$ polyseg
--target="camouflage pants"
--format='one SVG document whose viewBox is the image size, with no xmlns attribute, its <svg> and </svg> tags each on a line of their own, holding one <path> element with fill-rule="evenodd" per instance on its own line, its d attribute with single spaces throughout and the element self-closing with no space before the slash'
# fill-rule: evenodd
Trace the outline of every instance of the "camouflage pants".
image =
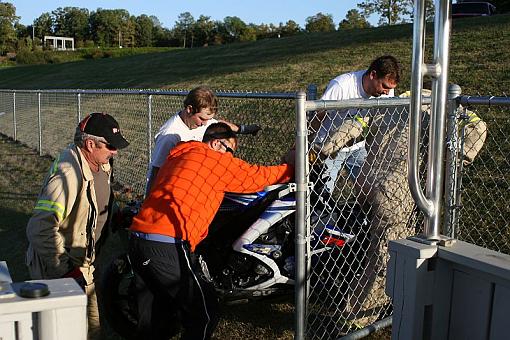
<svg viewBox="0 0 510 340">
<path fill-rule="evenodd" d="M 88 340 L 94 340 L 101 339 L 101 329 L 100 324 L 98 304 L 96 291 L 95 284 L 93 283 L 85 286 L 85 290 L 87 297 L 87 312 Z"/>
<path fill-rule="evenodd" d="M 389 307 L 390 299 L 385 293 L 386 269 L 389 258 L 388 247 L 389 240 L 405 238 L 414 234 L 414 228 L 409 227 L 408 221 L 412 213 L 414 204 L 407 192 L 394 192 L 390 195 L 381 191 L 375 191 L 364 205 L 370 219 L 369 245 L 366 254 L 364 270 L 359 278 L 358 282 L 353 282 L 347 301 L 346 312 L 347 318 L 354 321 L 357 325 L 363 327 L 376 321 Z"/>
</svg>

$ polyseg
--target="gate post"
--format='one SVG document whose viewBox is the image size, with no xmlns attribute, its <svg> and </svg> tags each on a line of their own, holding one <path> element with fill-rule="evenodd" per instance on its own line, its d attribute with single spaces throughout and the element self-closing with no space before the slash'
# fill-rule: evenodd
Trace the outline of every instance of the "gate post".
<svg viewBox="0 0 510 340">
<path fill-rule="evenodd" d="M 42 127 L 41 108 L 41 93 L 39 92 L 37 93 L 38 99 L 38 140 L 39 138 L 38 144 L 39 152 L 39 156 L 41 156 L 43 155 L 42 150 Z"/>
<path fill-rule="evenodd" d="M 296 308 L 295 325 L 295 340 L 304 340 L 305 328 L 306 298 L 306 289 L 307 285 L 306 276 L 306 250 L 307 238 L 306 227 L 307 209 L 306 205 L 307 193 L 307 176 L 306 172 L 307 162 L 307 126 L 305 104 L 306 94 L 302 91 L 297 94 L 296 111 L 296 139 L 295 162 L 296 196 L 295 235 L 295 259 L 296 263 L 295 286 L 295 304 Z"/>
<path fill-rule="evenodd" d="M 14 141 L 17 141 L 17 130 L 16 113 L 16 92 L 13 92 L 13 135 Z"/>
</svg>

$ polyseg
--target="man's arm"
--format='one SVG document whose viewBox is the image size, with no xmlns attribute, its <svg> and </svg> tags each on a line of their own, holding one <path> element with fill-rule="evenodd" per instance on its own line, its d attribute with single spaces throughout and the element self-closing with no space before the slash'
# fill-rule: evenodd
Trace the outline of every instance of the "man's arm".
<svg viewBox="0 0 510 340">
<path fill-rule="evenodd" d="M 225 191 L 230 192 L 249 193 L 263 190 L 265 187 L 274 184 L 287 182 L 294 176 L 294 167 L 288 164 L 284 164 L 275 166 L 263 166 L 250 164 L 238 158 L 232 157 L 231 161 L 229 161 L 224 178 Z"/>
<path fill-rule="evenodd" d="M 33 215 L 29 221 L 27 227 L 27 237 L 32 247 L 45 265 L 46 273 L 53 278 L 62 277 L 74 267 L 65 248 L 65 244 L 64 240 L 59 232 L 59 227 L 71 210 L 76 198 L 78 192 L 77 183 L 77 177 L 74 173 L 73 169 L 69 168 L 65 173 L 60 168 L 53 174 L 51 174 L 47 182 L 44 186 L 34 208 Z M 72 176 L 75 180 L 70 180 Z"/>
<path fill-rule="evenodd" d="M 468 165 L 472 163 L 477 155 L 481 150 L 485 142 L 487 135 L 487 124 L 482 120 L 472 111 L 466 109 L 467 118 L 467 122 L 464 123 L 465 127 L 464 134 L 464 144 L 463 161 L 464 165 Z M 461 129 L 463 124 L 461 121 Z"/>
<path fill-rule="evenodd" d="M 175 133 L 170 133 L 172 134 L 161 135 L 157 137 L 152 155 L 152 158 L 149 167 L 146 183 L 145 197 L 147 197 L 154 183 L 157 174 L 159 170 L 164 163 L 170 151 L 181 141 L 181 137 Z"/>
<path fill-rule="evenodd" d="M 218 120 L 218 122 L 221 122 L 227 124 L 232 130 L 234 132 L 238 134 L 243 134 L 245 135 L 250 134 L 254 136 L 261 130 L 261 127 L 255 124 L 247 124 L 249 125 L 241 124 L 236 124 L 226 121 L 222 120 Z"/>
<path fill-rule="evenodd" d="M 151 190 L 160 167 L 152 166 L 150 166 L 149 174 L 147 178 L 147 182 L 146 187 L 145 196 L 146 198 L 149 194 Z"/>
<path fill-rule="evenodd" d="M 349 145 L 349 141 L 350 142 L 354 140 L 363 135 L 363 131 L 367 129 L 367 118 L 363 118 L 356 116 L 351 118 L 345 119 L 341 125 L 337 128 L 332 130 L 329 134 L 320 150 L 321 154 L 327 157 L 329 157 L 333 155 L 341 149 Z"/>
</svg>

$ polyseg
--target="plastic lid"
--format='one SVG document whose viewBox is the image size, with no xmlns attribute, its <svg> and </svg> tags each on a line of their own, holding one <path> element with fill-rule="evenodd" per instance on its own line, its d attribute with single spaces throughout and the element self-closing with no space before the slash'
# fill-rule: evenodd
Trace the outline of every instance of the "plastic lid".
<svg viewBox="0 0 510 340">
<path fill-rule="evenodd" d="M 43 297 L 49 295 L 50 292 L 47 285 L 43 283 L 36 283 L 29 282 L 22 284 L 20 287 L 19 295 L 22 297 L 29 298 L 36 298 Z"/>
</svg>

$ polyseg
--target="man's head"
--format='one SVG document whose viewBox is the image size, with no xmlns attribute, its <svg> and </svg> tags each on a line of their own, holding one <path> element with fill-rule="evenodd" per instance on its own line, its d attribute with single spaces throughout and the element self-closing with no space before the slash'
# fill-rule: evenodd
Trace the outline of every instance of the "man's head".
<svg viewBox="0 0 510 340">
<path fill-rule="evenodd" d="M 227 124 L 219 122 L 210 125 L 205 132 L 204 136 L 202 141 L 208 144 L 210 148 L 221 153 L 230 152 L 233 154 L 237 148 L 237 136 Z"/>
<path fill-rule="evenodd" d="M 109 162 L 110 158 L 117 154 L 117 150 L 127 147 L 129 143 L 121 134 L 118 122 L 110 115 L 103 113 L 92 113 L 86 117 L 79 123 L 75 133 L 74 140 L 75 144 L 82 150 L 90 166 L 95 169 L 101 164 L 105 164 Z"/>
<path fill-rule="evenodd" d="M 216 96 L 212 90 L 205 86 L 200 86 L 190 91 L 184 101 L 184 108 L 181 112 L 181 117 L 186 125 L 191 129 L 194 129 L 205 124 L 209 120 L 213 118 L 217 111 L 218 101 Z"/>
<path fill-rule="evenodd" d="M 387 94 L 399 84 L 401 72 L 400 64 L 395 57 L 389 55 L 385 56 L 381 56 L 373 61 L 366 72 L 363 78 L 363 87 L 365 91 L 369 96 L 376 97 Z"/>
</svg>

